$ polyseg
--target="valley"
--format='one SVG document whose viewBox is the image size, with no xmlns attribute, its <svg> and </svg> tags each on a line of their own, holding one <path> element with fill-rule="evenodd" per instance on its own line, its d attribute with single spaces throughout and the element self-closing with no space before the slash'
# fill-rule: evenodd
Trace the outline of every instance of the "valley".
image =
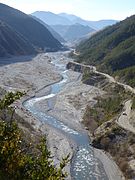
<svg viewBox="0 0 135 180">
<path fill-rule="evenodd" d="M 76 15 L 63 12 L 64 5 L 61 12 L 50 11 L 33 9 L 33 13 L 25 13 L 8 5 L 0 3 L 0 179 L 5 180 L 16 180 L 20 179 L 41 180 L 119 180 L 135 180 L 135 15 L 126 16 L 124 20 L 115 20 L 114 16 L 110 19 L 90 20 L 84 19 Z M 98 11 L 89 10 L 80 0 L 77 6 L 73 3 L 76 7 L 87 9 L 89 13 L 95 11 L 98 16 Z"/>
<path fill-rule="evenodd" d="M 74 133 L 74 131 L 82 134 L 87 134 L 87 132 L 82 125 L 82 118 L 86 108 L 87 104 L 95 105 L 95 97 L 103 95 L 103 91 L 96 87 L 88 85 L 83 84 L 81 81 L 81 74 L 76 72 L 70 71 L 66 73 L 69 78 L 65 84 L 60 92 L 58 91 L 57 95 L 51 98 L 43 98 L 50 92 L 50 88 L 48 85 L 61 79 L 58 68 L 63 68 L 70 59 L 66 57 L 66 53 L 59 53 L 41 54 L 28 62 L 16 63 L 11 65 L 7 65 L 0 68 L 0 73 L 3 74 L 1 81 L 1 87 L 7 90 L 13 91 L 18 88 L 23 90 L 28 91 L 27 96 L 20 101 L 14 103 L 13 106 L 17 106 L 16 112 L 20 117 L 24 119 L 24 122 L 19 122 L 21 128 L 29 132 L 29 128 L 25 127 L 25 122 L 29 123 L 36 132 L 41 132 L 47 134 L 47 139 L 49 147 L 51 151 L 54 156 L 55 163 L 58 163 L 60 159 L 68 153 L 72 156 L 80 143 L 76 143 L 73 137 L 62 133 L 58 128 L 50 124 L 52 122 L 45 122 L 40 118 L 37 119 L 36 115 L 30 113 L 23 108 L 22 102 L 30 97 L 35 96 L 35 103 L 33 100 L 33 107 L 36 107 L 37 111 L 43 113 L 47 113 L 49 117 L 54 117 L 66 125 L 64 128 L 67 127 L 67 133 L 72 128 Z M 82 178 L 87 174 L 88 177 L 95 177 L 101 179 L 102 174 L 103 175 L 102 179 L 117 179 L 121 177 L 121 173 L 116 165 L 112 160 L 108 159 L 108 155 L 102 154 L 104 152 L 89 147 L 92 152 L 91 157 L 88 156 L 87 151 L 86 155 L 92 166 L 96 168 L 95 171 L 95 175 L 89 171 L 87 171 L 87 165 L 85 175 L 78 173 L 81 171 L 76 169 L 76 173 Z M 76 164 L 71 163 L 71 167 L 80 168 L 76 166 L 79 161 L 76 162 L 72 161 Z M 66 166 L 66 170 L 70 175 L 70 166 Z M 24 66 L 28 66 L 26 72 L 24 70 Z M 71 174 L 76 177 L 74 170 Z M 15 71 L 15 73 L 12 72 L 13 67 Z M 47 73 L 43 77 L 43 72 Z M 83 158 L 81 154 L 77 156 Z M 19 77 L 20 72 L 23 76 Z M 19 81 L 15 80 L 18 76 Z M 72 175 L 67 178 L 70 179 Z M 41 76 L 41 70 L 42 72 L 42 79 Z M 8 83 L 11 82 L 12 86 Z M 102 173 L 100 172 L 103 167 Z M 45 64 L 43 69 L 43 63 Z M 72 135 L 72 129 L 70 134 Z M 52 64 L 54 62 L 55 66 Z M 21 73 L 22 69 L 24 71 Z M 78 177 L 74 179 L 78 179 Z"/>
</svg>

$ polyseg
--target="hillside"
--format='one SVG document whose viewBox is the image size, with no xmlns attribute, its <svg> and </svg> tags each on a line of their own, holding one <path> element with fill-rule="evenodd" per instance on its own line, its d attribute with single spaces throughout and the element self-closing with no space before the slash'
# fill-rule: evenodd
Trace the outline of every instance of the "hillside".
<svg viewBox="0 0 135 180">
<path fill-rule="evenodd" d="M 91 33 L 96 31 L 88 26 L 85 26 L 77 23 L 75 24 L 67 26 L 69 25 L 53 25 L 52 28 L 58 33 L 67 41 L 74 41 L 80 39 L 88 34 L 92 34 Z"/>
<path fill-rule="evenodd" d="M 51 25 L 51 26 L 55 32 L 56 31 L 58 33 L 64 38 L 64 37 L 70 26 L 71 25 L 64 25 L 58 24 L 56 25 Z"/>
<path fill-rule="evenodd" d="M 52 51 L 59 50 L 62 46 L 58 40 L 56 40 L 48 30 L 48 29 L 38 22 L 31 17 L 25 14 L 20 11 L 10 7 L 1 3 L 0 4 L 0 19 L 5 22 L 10 26 L 16 31 L 21 34 L 31 43 L 36 47 Z"/>
<path fill-rule="evenodd" d="M 56 32 L 53 28 L 50 27 L 52 26 L 50 26 L 35 16 L 30 15 L 32 16 L 31 17 L 35 19 L 37 21 L 43 25 L 50 31 L 54 38 L 58 40 L 59 42 L 64 43 L 65 41 L 63 37 L 62 39 L 62 36 Z"/>
<path fill-rule="evenodd" d="M 103 71 L 111 74 L 117 76 L 118 79 L 122 77 L 124 74 L 125 78 L 122 78 L 122 81 L 127 82 L 133 78 L 133 69 L 132 71 L 132 75 L 129 73 L 131 73 L 130 69 L 128 70 L 127 68 L 131 68 L 130 67 L 135 65 L 135 15 L 124 20 L 99 32 L 94 35 L 89 39 L 82 43 L 77 47 L 77 51 L 79 51 L 80 55 L 78 59 L 79 62 L 83 62 L 87 64 L 96 65 L 99 69 Z M 130 85 L 135 86 L 135 83 L 129 83 Z M 124 70 L 126 67 L 126 72 Z M 119 72 L 122 71 L 121 73 Z"/>
<path fill-rule="evenodd" d="M 53 28 L 53 30 L 57 32 L 59 34 L 67 41 L 74 41 L 82 39 L 87 39 L 85 38 L 92 36 L 90 35 L 86 36 L 95 30 L 99 30 L 104 28 L 117 22 L 116 20 L 107 20 L 91 21 L 85 20 L 75 15 L 71 14 L 64 13 L 56 14 L 51 12 L 41 11 L 37 11 L 31 14 L 31 15 L 39 19 L 45 23 L 46 25 L 46 23 Z M 51 32 L 58 40 L 59 40 L 52 31 Z M 50 29 L 48 30 L 50 31 Z M 60 42 L 62 42 L 61 40 Z"/>
<path fill-rule="evenodd" d="M 94 32 L 95 30 L 89 27 L 90 26 L 86 26 L 79 24 L 75 24 L 70 26 L 69 27 L 64 35 L 65 40 L 72 41 L 78 39 L 79 39 L 87 34 Z"/>
<path fill-rule="evenodd" d="M 0 22 L 0 57 L 9 57 L 13 55 L 21 55 L 34 54 L 35 52 L 35 50 L 33 46 L 25 39 L 24 38 L 24 37 L 17 33 L 10 27 L 5 23 L 1 21 Z"/>
</svg>

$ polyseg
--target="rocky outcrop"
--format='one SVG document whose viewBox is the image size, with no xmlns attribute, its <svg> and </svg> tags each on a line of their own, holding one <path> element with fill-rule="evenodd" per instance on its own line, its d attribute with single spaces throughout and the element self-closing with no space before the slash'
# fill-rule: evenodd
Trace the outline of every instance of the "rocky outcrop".
<svg viewBox="0 0 135 180">
<path fill-rule="evenodd" d="M 76 62 L 69 62 L 66 67 L 68 69 L 72 69 L 74 71 L 82 73 L 85 71 L 90 72 L 92 72 L 96 69 L 92 66 L 91 66 L 80 64 Z"/>
</svg>

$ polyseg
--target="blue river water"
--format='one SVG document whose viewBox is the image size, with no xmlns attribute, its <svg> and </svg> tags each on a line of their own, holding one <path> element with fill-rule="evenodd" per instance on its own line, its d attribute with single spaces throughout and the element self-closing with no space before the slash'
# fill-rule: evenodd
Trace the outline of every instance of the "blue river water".
<svg viewBox="0 0 135 180">
<path fill-rule="evenodd" d="M 36 109 L 35 103 L 41 101 L 45 100 L 48 101 L 48 106 L 50 102 L 51 104 L 51 98 L 57 95 L 57 93 L 61 91 L 64 87 L 68 81 L 68 77 L 66 67 L 66 65 L 60 62 L 61 59 L 66 59 L 64 53 L 48 53 L 48 56 L 50 56 L 52 60 L 52 62 L 55 66 L 56 70 L 60 73 L 62 77 L 61 81 L 51 85 L 51 91 L 48 95 L 40 97 L 34 97 L 24 102 L 24 107 L 28 110 L 37 118 L 41 121 L 46 123 L 52 126 L 68 136 L 69 137 L 77 144 L 77 150 L 74 154 L 74 156 L 71 163 L 71 175 L 73 179 L 78 180 L 108 180 L 108 178 L 106 174 L 102 164 L 94 155 L 93 148 L 90 144 L 90 140 L 88 136 L 85 132 L 81 133 L 69 127 L 55 118 L 51 116 L 46 113 L 40 112 L 39 109 Z"/>
</svg>

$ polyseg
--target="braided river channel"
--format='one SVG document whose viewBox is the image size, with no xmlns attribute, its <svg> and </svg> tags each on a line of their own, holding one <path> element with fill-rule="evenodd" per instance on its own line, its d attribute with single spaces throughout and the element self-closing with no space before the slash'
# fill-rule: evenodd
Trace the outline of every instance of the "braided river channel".
<svg viewBox="0 0 135 180">
<path fill-rule="evenodd" d="M 66 125 L 62 122 L 51 116 L 46 113 L 40 112 L 39 109 L 36 109 L 35 103 L 41 101 L 45 100 L 48 102 L 48 106 L 51 106 L 51 98 L 57 95 L 65 86 L 68 81 L 69 83 L 69 78 L 67 74 L 68 70 L 66 70 L 66 63 L 64 63 L 60 60 L 66 61 L 65 62 L 70 60 L 66 57 L 64 52 L 58 52 L 56 53 L 50 53 L 46 54 L 50 57 L 52 65 L 55 65 L 56 71 L 58 71 L 61 76 L 62 76 L 62 80 L 52 85 L 50 85 L 51 90 L 49 94 L 42 97 L 34 97 L 30 99 L 29 99 L 23 103 L 24 107 L 28 110 L 37 118 L 41 121 L 50 125 L 54 128 L 55 128 L 59 131 L 65 135 L 65 134 L 69 137 L 76 143 L 77 147 L 76 151 L 72 159 L 71 166 L 71 175 L 72 179 L 79 180 L 108 180 L 108 178 L 105 172 L 103 165 L 94 155 L 93 147 L 90 144 L 90 139 L 87 134 L 85 130 L 83 134 L 83 132 L 79 132 Z"/>
</svg>

